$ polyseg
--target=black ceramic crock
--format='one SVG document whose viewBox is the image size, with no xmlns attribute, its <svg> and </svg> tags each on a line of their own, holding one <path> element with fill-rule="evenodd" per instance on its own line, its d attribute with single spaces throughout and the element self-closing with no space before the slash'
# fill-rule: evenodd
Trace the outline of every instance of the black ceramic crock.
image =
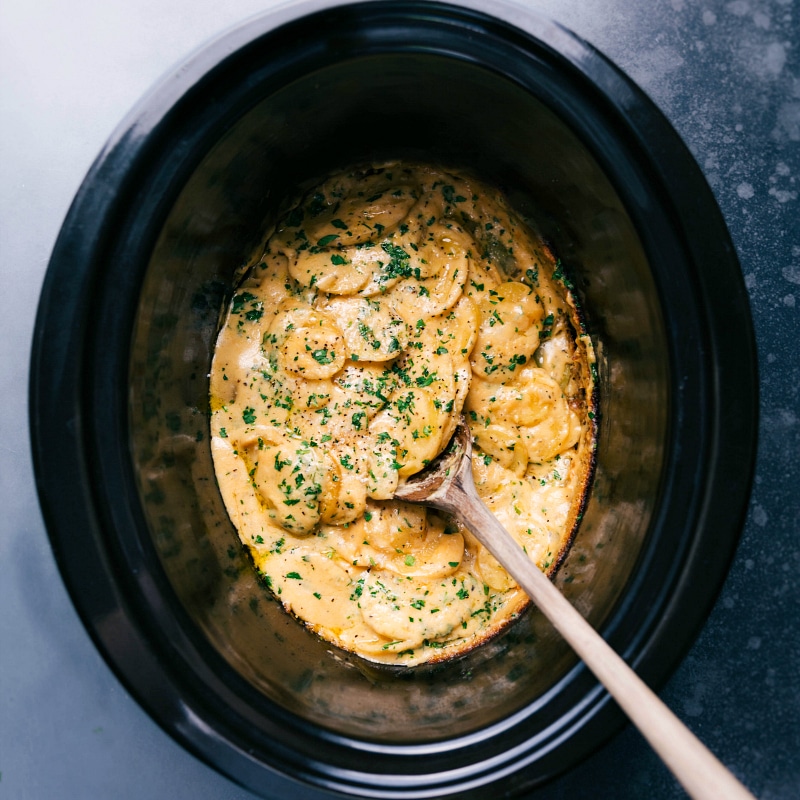
<svg viewBox="0 0 800 800">
<path fill-rule="evenodd" d="M 159 724 L 187 748 L 232 779 L 267 797 L 501 797 L 527 792 L 580 761 L 624 722 L 612 701 L 534 609 L 503 635 L 458 661 L 421 669 L 387 670 L 368 665 L 318 640 L 284 612 L 256 581 L 221 502 L 210 459 L 207 399 L 209 365 L 221 308 L 231 295 L 233 276 L 285 201 L 333 168 L 373 159 L 411 157 L 467 169 L 506 191 L 520 211 L 533 219 L 572 275 L 598 355 L 601 409 L 596 478 L 580 531 L 556 579 L 565 594 L 647 681 L 658 688 L 688 649 L 713 603 L 735 548 L 749 489 L 756 431 L 756 368 L 751 323 L 739 265 L 713 196 L 687 150 L 654 105 L 615 66 L 570 33 L 511 4 L 452 5 L 413 1 L 292 5 L 251 21 L 210 43 L 159 84 L 120 126 L 89 172 L 65 221 L 47 272 L 34 335 L 31 387 L 32 438 L 39 495 L 60 570 L 89 633 L 120 680 Z"/>
</svg>

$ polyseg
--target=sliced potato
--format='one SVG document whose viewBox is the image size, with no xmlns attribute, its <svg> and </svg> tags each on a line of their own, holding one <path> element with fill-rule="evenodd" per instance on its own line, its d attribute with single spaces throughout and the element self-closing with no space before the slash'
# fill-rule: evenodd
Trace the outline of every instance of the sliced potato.
<svg viewBox="0 0 800 800">
<path fill-rule="evenodd" d="M 511 379 L 520 366 L 530 361 L 539 344 L 539 333 L 541 322 L 544 317 L 544 309 L 534 291 L 528 286 L 520 282 L 508 281 L 485 294 L 479 305 L 481 320 L 476 342 L 471 354 L 471 365 L 474 372 L 487 380 L 501 383 Z"/>
<path fill-rule="evenodd" d="M 345 339 L 348 359 L 360 362 L 382 362 L 394 359 L 406 348 L 408 341 L 408 334 L 405 322 L 393 312 L 392 307 L 385 300 L 359 297 L 336 297 L 326 301 L 321 306 L 336 322 L 343 334 Z"/>
<path fill-rule="evenodd" d="M 309 533 L 320 521 L 323 508 L 327 510 L 332 503 L 331 496 L 338 496 L 338 466 L 324 451 L 305 442 L 286 438 L 281 444 L 264 446 L 257 451 L 258 460 L 254 468 L 253 483 L 256 490 L 262 497 L 278 523 L 287 530 L 296 533 Z"/>
<path fill-rule="evenodd" d="M 331 378 L 343 368 L 346 357 L 345 337 L 332 316 L 301 301 L 285 301 L 272 323 L 265 337 L 265 351 L 277 353 L 278 367 L 288 373 L 311 380 Z"/>
<path fill-rule="evenodd" d="M 470 239 L 458 226 L 434 223 L 427 232 L 418 249 L 411 256 L 409 264 L 411 273 L 394 287 L 389 295 L 396 312 L 413 326 L 418 320 L 438 315 L 453 307 L 460 298 L 470 270 Z"/>
</svg>

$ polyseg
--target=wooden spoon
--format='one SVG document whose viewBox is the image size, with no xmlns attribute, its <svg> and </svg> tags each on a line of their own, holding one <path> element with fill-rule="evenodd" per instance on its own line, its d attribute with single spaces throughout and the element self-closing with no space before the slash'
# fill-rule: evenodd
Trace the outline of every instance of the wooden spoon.
<svg viewBox="0 0 800 800">
<path fill-rule="evenodd" d="M 497 559 L 587 665 L 641 732 L 691 797 L 701 800 L 754 800 L 745 788 L 673 713 L 589 624 L 539 569 L 479 498 L 473 481 L 471 460 L 472 438 L 466 423 L 462 418 L 447 449 L 423 471 L 410 478 L 395 491 L 395 498 L 432 507 L 450 514 L 466 526 L 471 532 Z"/>
</svg>

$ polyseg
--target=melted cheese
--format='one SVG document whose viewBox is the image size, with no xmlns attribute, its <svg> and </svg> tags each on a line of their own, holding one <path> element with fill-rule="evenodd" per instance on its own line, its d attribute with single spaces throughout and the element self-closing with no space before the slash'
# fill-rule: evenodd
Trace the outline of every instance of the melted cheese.
<svg viewBox="0 0 800 800">
<path fill-rule="evenodd" d="M 349 171 L 331 177 L 282 218 L 234 295 L 218 337 L 211 373 L 212 449 L 219 486 L 232 520 L 260 575 L 287 609 L 326 640 L 370 660 L 411 665 L 458 655 L 502 630 L 528 603 L 509 575 L 469 532 L 438 513 L 391 499 L 399 483 L 420 470 L 446 446 L 461 412 L 467 416 L 475 443 L 473 469 L 480 496 L 543 571 L 553 571 L 568 545 L 588 486 L 594 441 L 591 343 L 578 324 L 573 297 L 560 280 L 552 254 L 511 211 L 499 193 L 465 177 L 428 166 L 395 164 Z"/>
</svg>

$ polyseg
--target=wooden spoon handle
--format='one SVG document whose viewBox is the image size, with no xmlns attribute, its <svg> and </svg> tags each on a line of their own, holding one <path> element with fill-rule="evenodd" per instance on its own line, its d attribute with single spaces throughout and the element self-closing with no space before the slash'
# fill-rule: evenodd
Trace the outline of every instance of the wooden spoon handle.
<svg viewBox="0 0 800 800">
<path fill-rule="evenodd" d="M 477 496 L 473 487 L 464 488 L 458 480 L 452 484 L 447 494 L 448 508 L 496 557 L 605 687 L 668 767 L 690 796 L 698 800 L 753 800 L 753 796 L 674 714 L 592 627 L 539 569 Z"/>
</svg>

